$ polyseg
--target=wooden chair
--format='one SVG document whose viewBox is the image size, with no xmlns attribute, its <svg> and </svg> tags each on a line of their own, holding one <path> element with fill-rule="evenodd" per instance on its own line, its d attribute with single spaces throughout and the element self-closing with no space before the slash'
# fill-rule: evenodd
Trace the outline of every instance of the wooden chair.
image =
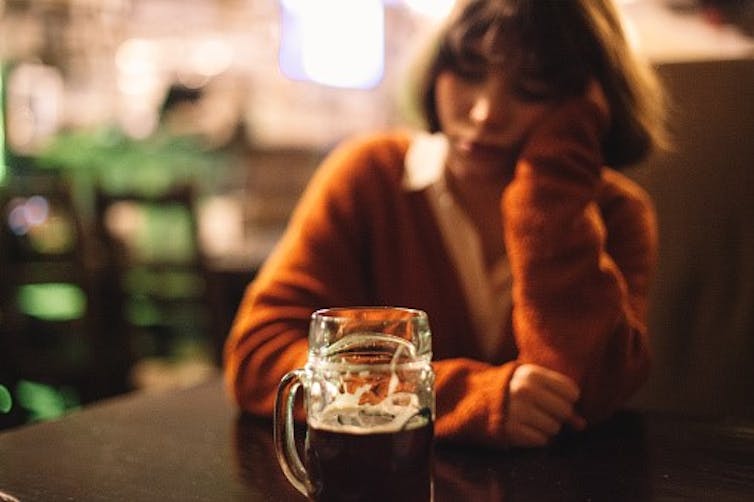
<svg viewBox="0 0 754 502">
<path fill-rule="evenodd" d="M 60 175 L 36 173 L 13 178 L 0 200 L 2 227 L 0 234 L 0 254 L 2 279 L 0 285 L 0 365 L 8 388 L 25 380 L 74 391 L 81 404 L 126 391 L 125 377 L 129 357 L 116 334 L 108 329 L 107 307 L 103 302 L 97 271 L 92 262 L 89 243 L 85 236 L 84 225 L 68 184 Z"/>
<path fill-rule="evenodd" d="M 116 285 L 110 292 L 110 303 L 118 306 L 119 329 L 124 332 L 137 359 L 160 359 L 170 361 L 206 355 L 211 359 L 215 358 L 214 313 L 211 300 L 216 297 L 206 259 L 199 242 L 194 189 L 188 185 L 180 185 L 164 193 L 152 196 L 133 192 L 125 193 L 111 193 L 101 187 L 96 190 L 95 205 L 96 222 L 95 231 L 101 250 L 111 267 L 111 274 Z"/>
</svg>

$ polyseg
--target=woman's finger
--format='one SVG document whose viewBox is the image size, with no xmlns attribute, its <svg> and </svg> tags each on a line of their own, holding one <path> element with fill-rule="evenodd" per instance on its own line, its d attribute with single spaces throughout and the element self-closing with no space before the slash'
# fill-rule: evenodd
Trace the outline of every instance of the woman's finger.
<svg viewBox="0 0 754 502">
<path fill-rule="evenodd" d="M 517 423 L 509 425 L 508 435 L 511 445 L 519 447 L 529 447 L 544 446 L 549 442 L 550 436 L 546 435 L 539 430 L 525 424 Z"/>
<path fill-rule="evenodd" d="M 574 413 L 567 418 L 566 422 L 573 428 L 578 431 L 581 431 L 587 428 L 587 421 L 579 414 Z"/>
<path fill-rule="evenodd" d="M 550 437 L 558 433 L 562 426 L 564 419 L 555 417 L 544 411 L 537 404 L 524 399 L 519 399 L 511 401 L 511 406 L 509 412 L 511 417 L 515 422 L 523 424 L 535 429 L 541 432 L 548 437 Z"/>
<path fill-rule="evenodd" d="M 541 388 L 533 403 L 542 413 L 546 414 L 561 423 L 567 420 L 573 413 L 573 403 L 559 395 L 554 393 L 549 388 Z"/>
<path fill-rule="evenodd" d="M 534 367 L 530 371 L 529 377 L 544 386 L 557 395 L 569 402 L 573 403 L 577 401 L 580 395 L 580 390 L 578 386 L 572 379 L 561 373 L 538 365 L 529 365 Z"/>
</svg>

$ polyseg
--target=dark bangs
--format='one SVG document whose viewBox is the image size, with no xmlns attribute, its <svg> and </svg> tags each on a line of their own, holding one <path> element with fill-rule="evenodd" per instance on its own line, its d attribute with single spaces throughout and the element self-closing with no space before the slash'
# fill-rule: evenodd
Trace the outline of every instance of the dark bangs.
<svg viewBox="0 0 754 502">
<path fill-rule="evenodd" d="M 590 76 L 596 73 L 600 58 L 594 48 L 600 46 L 585 32 L 583 19 L 573 19 L 578 16 L 577 9 L 565 7 L 571 2 L 541 0 L 536 2 L 513 0 L 495 2 L 471 1 L 450 24 L 439 42 L 436 58 L 429 72 L 427 83 L 433 86 L 439 73 L 448 70 L 463 76 L 472 77 L 492 68 L 506 73 L 515 93 L 528 100 L 556 100 L 583 93 Z M 425 87 L 425 109 L 431 112 L 428 116 L 430 129 L 437 132 L 439 126 L 434 108 L 434 92 L 430 87 Z M 533 84 L 537 90 L 534 95 L 528 90 Z"/>
</svg>

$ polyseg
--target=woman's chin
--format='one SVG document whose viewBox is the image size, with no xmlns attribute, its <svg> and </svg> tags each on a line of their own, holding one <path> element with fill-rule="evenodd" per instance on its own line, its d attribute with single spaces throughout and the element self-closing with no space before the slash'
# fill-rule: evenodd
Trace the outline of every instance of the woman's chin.
<svg viewBox="0 0 754 502">
<path fill-rule="evenodd" d="M 494 160 L 488 159 L 477 159 L 469 158 L 464 161 L 456 163 L 453 173 L 457 179 L 471 182 L 484 183 L 494 183 L 507 182 L 512 178 L 515 168 L 515 161 L 511 162 L 501 162 L 499 158 Z"/>
<path fill-rule="evenodd" d="M 513 174 L 519 153 L 515 149 L 493 148 L 478 147 L 475 143 L 472 148 L 467 144 L 462 144 L 457 147 L 454 153 L 452 161 L 453 166 L 452 170 L 457 178 L 469 181 L 486 182 L 497 182 L 509 180 Z"/>
</svg>

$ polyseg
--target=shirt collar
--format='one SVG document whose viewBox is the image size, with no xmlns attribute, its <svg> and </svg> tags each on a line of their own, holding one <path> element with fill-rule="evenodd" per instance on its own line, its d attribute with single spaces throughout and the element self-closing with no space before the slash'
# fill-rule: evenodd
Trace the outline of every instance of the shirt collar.
<svg viewBox="0 0 754 502">
<path fill-rule="evenodd" d="M 421 132 L 417 134 L 413 139 L 406 154 L 404 175 L 402 185 L 408 191 L 417 191 L 422 190 L 437 182 L 441 179 L 448 152 L 448 142 L 446 136 L 441 133 L 430 134 Z"/>
</svg>

